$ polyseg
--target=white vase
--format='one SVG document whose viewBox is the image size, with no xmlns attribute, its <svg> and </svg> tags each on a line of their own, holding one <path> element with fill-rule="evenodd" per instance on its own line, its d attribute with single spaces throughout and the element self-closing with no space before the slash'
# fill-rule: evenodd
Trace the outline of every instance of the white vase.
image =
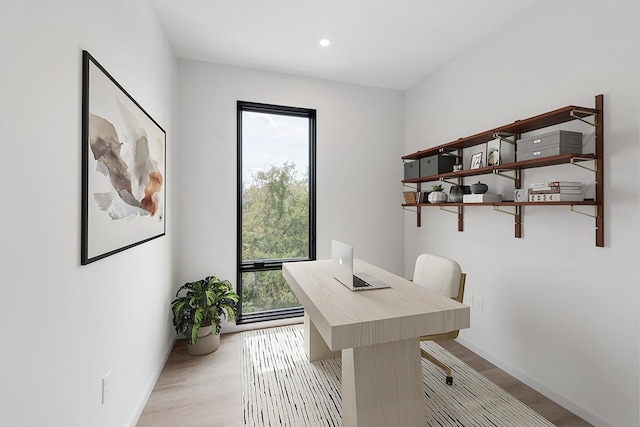
<svg viewBox="0 0 640 427">
<path fill-rule="evenodd" d="M 448 198 L 447 194 L 445 192 L 441 191 L 434 191 L 430 193 L 429 194 L 428 199 L 430 203 L 442 203 L 447 202 Z"/>
<path fill-rule="evenodd" d="M 198 337 L 195 344 L 191 344 L 187 343 L 187 352 L 188 354 L 197 356 L 211 353 L 215 351 L 219 348 L 220 342 L 220 334 L 215 334 L 211 325 L 207 327 L 201 327 L 198 333 Z"/>
</svg>

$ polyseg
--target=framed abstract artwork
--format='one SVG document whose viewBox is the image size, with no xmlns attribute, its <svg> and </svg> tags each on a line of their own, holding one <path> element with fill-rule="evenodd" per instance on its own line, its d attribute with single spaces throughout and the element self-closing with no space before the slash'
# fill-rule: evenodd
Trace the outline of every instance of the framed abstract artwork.
<svg viewBox="0 0 640 427">
<path fill-rule="evenodd" d="M 162 236 L 165 232 L 166 133 L 158 124 L 87 51 L 83 51 L 82 104 L 82 209 L 81 264 L 85 265 Z"/>
<path fill-rule="evenodd" d="M 483 153 L 479 152 L 472 155 L 470 165 L 470 169 L 477 169 L 483 167 L 483 163 L 482 161 Z"/>
</svg>

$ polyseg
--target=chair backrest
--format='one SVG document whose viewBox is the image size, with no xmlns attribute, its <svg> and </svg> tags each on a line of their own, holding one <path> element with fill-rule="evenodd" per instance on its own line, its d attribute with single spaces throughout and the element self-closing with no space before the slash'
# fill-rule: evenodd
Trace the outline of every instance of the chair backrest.
<svg viewBox="0 0 640 427">
<path fill-rule="evenodd" d="M 413 279 L 414 283 L 427 287 L 451 298 L 462 300 L 464 288 L 465 274 L 462 273 L 460 265 L 454 260 L 447 258 L 429 254 L 420 254 L 416 261 Z"/>
</svg>

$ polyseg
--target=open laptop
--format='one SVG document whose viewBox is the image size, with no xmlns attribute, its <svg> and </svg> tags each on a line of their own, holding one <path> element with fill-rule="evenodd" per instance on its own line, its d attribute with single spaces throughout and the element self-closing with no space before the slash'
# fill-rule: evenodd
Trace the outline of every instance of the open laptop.
<svg viewBox="0 0 640 427">
<path fill-rule="evenodd" d="M 353 246 L 338 241 L 332 240 L 332 255 L 331 268 L 333 277 L 352 291 L 368 290 L 373 289 L 389 288 L 390 285 L 368 274 L 360 272 L 356 274 L 353 273 Z"/>
</svg>

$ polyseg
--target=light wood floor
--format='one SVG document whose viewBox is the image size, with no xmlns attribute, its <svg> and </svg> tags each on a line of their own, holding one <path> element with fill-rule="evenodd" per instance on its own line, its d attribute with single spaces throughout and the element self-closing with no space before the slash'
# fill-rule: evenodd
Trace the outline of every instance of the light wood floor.
<svg viewBox="0 0 640 427">
<path fill-rule="evenodd" d="M 189 356 L 186 352 L 185 340 L 178 340 L 175 345 L 141 416 L 136 427 L 231 427 L 242 426 L 241 391 L 241 346 L 240 333 L 222 334 L 220 349 L 207 356 Z M 453 340 L 440 343 L 446 349 L 512 395 L 559 427 L 590 426 L 590 424 L 540 394 Z"/>
</svg>

